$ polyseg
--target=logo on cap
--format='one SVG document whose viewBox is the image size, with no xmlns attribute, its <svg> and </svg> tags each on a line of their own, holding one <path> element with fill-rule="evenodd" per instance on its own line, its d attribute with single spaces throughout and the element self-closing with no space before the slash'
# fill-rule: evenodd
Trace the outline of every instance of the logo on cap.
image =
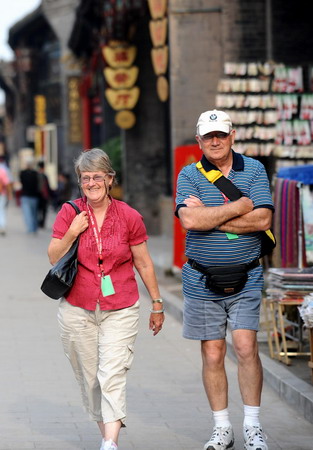
<svg viewBox="0 0 313 450">
<path fill-rule="evenodd" d="M 213 120 L 211 121 L 216 120 L 217 120 L 217 115 L 215 114 L 211 114 L 210 116 L 210 120 Z"/>
</svg>

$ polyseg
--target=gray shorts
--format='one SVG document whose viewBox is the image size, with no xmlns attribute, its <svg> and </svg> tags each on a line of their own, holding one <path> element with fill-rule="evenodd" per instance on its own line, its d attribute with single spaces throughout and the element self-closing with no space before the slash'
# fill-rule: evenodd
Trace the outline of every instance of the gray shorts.
<svg viewBox="0 0 313 450">
<path fill-rule="evenodd" d="M 184 297 L 183 326 L 183 335 L 185 338 L 199 340 L 211 340 L 224 339 L 226 334 L 227 323 L 232 330 L 243 329 L 259 331 L 259 319 L 261 299 L 262 298 L 261 291 L 257 290 L 244 292 L 221 300 L 195 300 L 191 298 Z"/>
</svg>

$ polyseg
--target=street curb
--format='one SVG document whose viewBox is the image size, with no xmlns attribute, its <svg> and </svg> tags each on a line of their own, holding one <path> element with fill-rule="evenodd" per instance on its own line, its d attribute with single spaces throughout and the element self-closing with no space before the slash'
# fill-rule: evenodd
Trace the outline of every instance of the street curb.
<svg viewBox="0 0 313 450">
<path fill-rule="evenodd" d="M 263 376 L 264 380 L 272 389 L 278 393 L 279 397 L 291 406 L 309 422 L 313 424 L 313 389 L 310 385 L 293 374 L 279 362 L 272 359 L 260 351 L 260 356 L 263 368 Z M 227 339 L 228 354 L 232 360 L 236 360 L 235 353 L 229 336 Z"/>
<path fill-rule="evenodd" d="M 280 398 L 293 408 L 309 422 L 313 424 L 313 390 L 311 385 L 300 379 L 289 371 L 278 361 L 272 359 L 266 355 L 260 352 L 260 356 L 262 363 L 264 380 L 273 390 L 277 392 Z M 181 298 L 167 290 L 160 281 L 160 288 L 161 294 L 164 299 L 166 311 L 177 320 L 182 323 L 183 315 L 183 302 Z M 236 362 L 235 354 L 229 334 L 226 339 L 227 343 L 229 357 Z"/>
</svg>

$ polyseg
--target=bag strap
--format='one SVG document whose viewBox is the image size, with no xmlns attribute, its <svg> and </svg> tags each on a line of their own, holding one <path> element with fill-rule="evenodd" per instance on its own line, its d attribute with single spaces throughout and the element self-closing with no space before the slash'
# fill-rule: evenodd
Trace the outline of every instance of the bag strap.
<svg viewBox="0 0 313 450">
<path fill-rule="evenodd" d="M 267 230 L 263 233 L 267 233 L 266 234 L 273 242 L 274 248 L 276 245 L 276 239 L 274 235 L 271 230 L 272 229 L 269 229 Z"/>
<path fill-rule="evenodd" d="M 73 201 L 69 200 L 69 201 L 64 202 L 67 203 L 71 205 L 75 210 L 77 214 L 80 214 L 81 211 L 80 210 L 78 207 Z"/>
<path fill-rule="evenodd" d="M 197 168 L 208 180 L 208 181 L 212 183 L 232 201 L 238 200 L 239 198 L 243 196 L 242 192 L 228 179 L 218 170 L 213 169 L 209 171 L 205 171 L 202 165 L 201 160 L 195 164 Z M 274 235 L 270 229 L 265 231 L 269 239 L 273 241 L 274 247 L 276 244 L 276 240 Z"/>
<path fill-rule="evenodd" d="M 237 200 L 243 196 L 242 192 L 228 179 L 218 170 L 214 170 L 206 171 L 203 167 L 200 160 L 196 165 L 197 169 L 208 179 L 208 181 L 212 183 L 232 201 Z"/>
<path fill-rule="evenodd" d="M 194 259 L 188 258 L 188 264 L 194 269 L 198 271 L 204 275 L 207 275 L 208 271 L 212 268 L 218 268 L 216 267 L 222 268 L 226 266 L 210 266 L 206 267 L 196 262 Z M 260 265 L 259 260 L 259 258 L 256 258 L 256 259 L 247 264 L 233 265 L 232 267 L 233 269 L 238 268 L 245 268 L 245 270 L 249 271 L 259 266 Z"/>
</svg>

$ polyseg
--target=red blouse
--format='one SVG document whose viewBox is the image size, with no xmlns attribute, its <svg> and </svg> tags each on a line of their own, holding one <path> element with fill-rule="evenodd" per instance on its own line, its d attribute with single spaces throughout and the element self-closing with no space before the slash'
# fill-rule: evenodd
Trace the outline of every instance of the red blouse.
<svg viewBox="0 0 313 450">
<path fill-rule="evenodd" d="M 134 209 L 122 201 L 112 199 L 100 232 L 103 249 L 103 264 L 105 275 L 110 275 L 116 293 L 103 297 L 101 289 L 101 271 L 98 265 L 98 249 L 93 229 L 91 225 L 80 235 L 78 254 L 78 272 L 73 286 L 65 298 L 70 304 L 89 310 L 95 310 L 98 302 L 101 310 L 115 310 L 131 306 L 138 300 L 139 294 L 133 266 L 133 261 L 130 246 L 138 245 L 148 239 L 142 216 Z M 69 227 L 76 213 L 70 204 L 64 203 L 54 222 L 52 237 L 62 239 Z M 86 199 L 76 199 L 75 202 L 81 211 L 87 211 Z M 91 206 L 89 210 L 93 213 Z"/>
</svg>

